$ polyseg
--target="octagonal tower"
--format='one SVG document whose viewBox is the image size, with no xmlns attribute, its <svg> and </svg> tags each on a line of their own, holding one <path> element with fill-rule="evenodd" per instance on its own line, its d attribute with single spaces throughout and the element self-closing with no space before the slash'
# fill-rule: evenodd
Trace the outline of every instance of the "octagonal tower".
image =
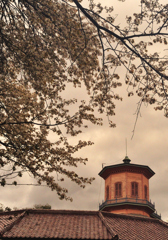
<svg viewBox="0 0 168 240">
<path fill-rule="evenodd" d="M 155 205 L 149 201 L 149 179 L 155 174 L 149 166 L 134 164 L 130 164 L 131 160 L 126 156 L 122 164 L 113 165 L 107 166 L 102 169 L 99 174 L 105 181 L 105 198 L 103 203 L 99 207 L 99 211 L 106 211 L 114 213 L 123 214 L 132 214 L 141 215 L 149 217 L 161 218 L 155 211 Z"/>
</svg>

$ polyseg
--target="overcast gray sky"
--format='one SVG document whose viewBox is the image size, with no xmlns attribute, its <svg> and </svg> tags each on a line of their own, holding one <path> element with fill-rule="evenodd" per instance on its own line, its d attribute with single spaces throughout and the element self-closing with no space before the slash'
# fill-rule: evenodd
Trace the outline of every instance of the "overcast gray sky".
<svg viewBox="0 0 168 240">
<path fill-rule="evenodd" d="M 8 187 L 1 188 L 1 195 L 0 202 L 6 206 L 20 208 L 31 207 L 35 204 L 51 204 L 53 209 L 65 209 L 98 210 L 98 205 L 104 198 L 104 180 L 99 177 L 98 174 L 102 168 L 102 163 L 105 163 L 109 165 L 121 163 L 126 154 L 126 147 L 125 140 L 127 137 L 127 153 L 132 162 L 132 163 L 148 165 L 156 174 L 150 179 L 150 199 L 156 204 L 156 208 L 159 214 L 161 213 L 164 220 L 168 219 L 168 209 L 167 205 L 168 195 L 168 179 L 167 175 L 168 171 L 168 120 L 164 117 L 162 112 L 157 112 L 150 106 L 142 106 L 141 115 L 138 120 L 135 133 L 133 139 L 131 140 L 135 117 L 134 113 L 136 109 L 138 98 L 131 97 L 131 98 L 126 97 L 126 93 L 124 88 L 125 96 L 122 102 L 117 104 L 116 115 L 114 119 L 118 127 L 110 129 L 106 123 L 102 127 L 92 126 L 86 130 L 82 135 L 82 139 L 94 141 L 95 144 L 84 149 L 79 153 L 82 157 L 87 156 L 89 160 L 86 166 L 80 165 L 77 170 L 81 175 L 95 177 L 95 181 L 84 189 L 79 188 L 78 186 L 69 181 L 65 183 L 69 190 L 69 195 L 73 198 L 73 202 L 59 200 L 55 192 L 50 191 L 48 188 L 42 187 L 32 187 L 28 186 L 24 187 Z"/>
<path fill-rule="evenodd" d="M 7 186 L 3 188 L 1 186 L 1 193 L 0 202 L 5 206 L 21 208 L 31 207 L 35 204 L 50 204 L 53 209 L 63 209 L 98 210 L 99 203 L 104 199 L 104 180 L 99 177 L 98 174 L 102 168 L 102 163 L 105 163 L 109 165 L 121 163 L 126 154 L 126 146 L 125 141 L 127 138 L 127 153 L 132 163 L 148 165 L 156 174 L 150 179 L 150 198 L 155 204 L 157 211 L 162 214 L 162 220 L 168 220 L 168 209 L 167 205 L 168 197 L 168 128 L 168 120 L 163 116 L 163 112 L 154 111 L 153 106 L 147 106 L 143 105 L 141 109 L 141 115 L 138 119 L 133 139 L 131 140 L 133 130 L 136 117 L 135 112 L 137 107 L 138 97 L 127 97 L 127 92 L 124 85 L 119 91 L 122 95 L 123 101 L 116 104 L 116 116 L 112 119 L 117 124 L 117 128 L 109 128 L 106 117 L 102 127 L 96 126 L 91 126 L 87 129 L 81 134 L 82 139 L 88 141 L 93 141 L 95 144 L 84 149 L 79 152 L 80 156 L 84 157 L 88 157 L 89 160 L 86 166 L 80 165 L 77 170 L 82 176 L 95 177 L 95 181 L 84 189 L 79 188 L 79 187 L 68 180 L 65 184 L 69 191 L 69 195 L 73 198 L 73 202 L 58 199 L 57 194 L 44 187 L 31 187 L 33 186 L 21 187 L 18 186 L 14 187 Z M 129 4 L 130 4 L 136 1 L 128 0 Z M 79 90 L 79 94 L 83 90 Z"/>
</svg>

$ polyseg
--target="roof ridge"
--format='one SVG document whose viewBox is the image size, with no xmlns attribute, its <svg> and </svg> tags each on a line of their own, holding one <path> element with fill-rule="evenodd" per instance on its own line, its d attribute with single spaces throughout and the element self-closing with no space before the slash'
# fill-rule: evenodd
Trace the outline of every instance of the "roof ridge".
<svg viewBox="0 0 168 240">
<path fill-rule="evenodd" d="M 168 227 L 168 223 L 164 221 L 161 219 L 157 219 L 160 224 L 165 226 Z"/>
<path fill-rule="evenodd" d="M 6 211 L 0 212 L 0 216 L 3 215 L 9 215 L 14 214 L 12 215 L 22 213 L 28 209 L 18 209 L 16 210 Z"/>
<path fill-rule="evenodd" d="M 102 213 L 101 213 L 99 210 L 98 215 L 100 219 L 107 229 L 111 235 L 113 240 L 118 240 L 119 239 L 117 234 L 115 232 L 109 225 L 105 219 Z"/>
<path fill-rule="evenodd" d="M 15 217 L 17 218 L 11 223 L 5 227 L 3 227 L 5 228 L 1 231 L 0 236 L 3 236 L 3 234 L 11 229 L 12 229 L 12 227 L 22 219 L 26 213 L 26 211 L 24 211 L 20 214 L 21 215 L 17 217 L 19 218 Z"/>
<path fill-rule="evenodd" d="M 93 214 L 91 215 L 97 215 L 98 211 L 82 210 L 72 210 L 56 209 L 28 209 L 24 210 L 28 213 L 31 213 L 29 214 L 33 213 L 48 214 L 48 213 L 51 214 L 56 214 L 54 213 L 61 214 L 73 214 L 71 213 L 75 214 L 80 215 L 86 214 L 87 215 Z"/>
</svg>

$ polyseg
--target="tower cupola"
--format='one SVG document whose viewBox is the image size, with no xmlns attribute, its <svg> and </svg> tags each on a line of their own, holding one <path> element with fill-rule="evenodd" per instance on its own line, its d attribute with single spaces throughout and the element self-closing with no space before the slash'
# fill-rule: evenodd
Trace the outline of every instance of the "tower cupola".
<svg viewBox="0 0 168 240">
<path fill-rule="evenodd" d="M 142 216 L 161 218 L 160 216 L 155 213 L 155 205 L 149 201 L 149 179 L 155 174 L 151 168 L 145 165 L 132 164 L 130 159 L 126 156 L 123 160 L 123 163 L 114 165 L 106 166 L 101 170 L 99 174 L 105 181 L 105 196 L 104 201 L 99 207 L 99 211 L 104 211 L 121 214 L 129 214 L 144 215 Z"/>
</svg>

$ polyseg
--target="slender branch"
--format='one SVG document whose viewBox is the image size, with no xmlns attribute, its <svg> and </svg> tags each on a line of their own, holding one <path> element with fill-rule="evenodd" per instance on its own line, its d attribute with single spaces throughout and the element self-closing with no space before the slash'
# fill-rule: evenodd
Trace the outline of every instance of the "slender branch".
<svg viewBox="0 0 168 240">
<path fill-rule="evenodd" d="M 131 48 L 125 40 L 127 40 L 127 37 L 122 37 L 108 29 L 98 24 L 88 13 L 81 5 L 77 0 L 73 0 L 73 1 L 76 5 L 83 13 L 94 25 L 97 29 L 100 29 L 104 31 L 113 36 L 122 42 L 127 48 L 128 49 L 137 56 L 140 60 L 144 62 L 154 71 L 160 76 L 165 79 L 168 80 L 168 76 L 160 72 L 153 66 L 143 57 L 136 51 L 136 49 Z"/>
</svg>

